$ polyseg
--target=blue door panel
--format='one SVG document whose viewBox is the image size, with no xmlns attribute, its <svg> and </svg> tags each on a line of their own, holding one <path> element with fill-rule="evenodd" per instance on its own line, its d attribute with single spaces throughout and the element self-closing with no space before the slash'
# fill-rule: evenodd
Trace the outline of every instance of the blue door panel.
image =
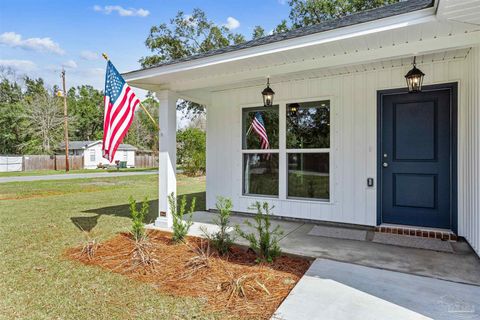
<svg viewBox="0 0 480 320">
<path fill-rule="evenodd" d="M 394 139 L 393 143 L 394 151 L 393 158 L 396 160 L 411 160 L 415 161 L 428 160 L 433 160 L 436 154 L 435 145 L 436 141 L 435 114 L 436 108 L 435 101 L 425 101 L 421 103 L 416 102 L 412 103 L 395 103 L 393 106 L 393 129 Z"/>
<path fill-rule="evenodd" d="M 396 207 L 407 207 L 420 208 L 435 209 L 436 205 L 437 183 L 437 175 L 433 174 L 416 174 L 395 173 L 393 176 L 393 205 Z"/>
</svg>

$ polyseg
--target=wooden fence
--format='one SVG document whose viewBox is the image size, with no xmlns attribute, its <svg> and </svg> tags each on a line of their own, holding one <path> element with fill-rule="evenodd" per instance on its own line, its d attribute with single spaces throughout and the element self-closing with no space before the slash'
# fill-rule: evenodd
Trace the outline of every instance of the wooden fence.
<svg viewBox="0 0 480 320">
<path fill-rule="evenodd" d="M 150 155 L 136 155 L 135 158 L 135 167 L 140 168 L 151 168 L 158 167 L 158 159 L 156 156 Z"/>
<path fill-rule="evenodd" d="M 21 156 L 0 156 L 0 171 L 21 171 L 44 170 L 65 170 L 65 155 L 27 155 Z M 158 158 L 153 155 L 135 155 L 135 167 L 140 168 L 151 168 L 158 167 Z M 73 170 L 84 169 L 83 156 L 79 155 L 70 155 L 69 158 L 70 169 Z"/>
<path fill-rule="evenodd" d="M 39 170 L 65 170 L 65 155 L 24 155 L 24 171 Z M 83 156 L 75 155 L 71 155 L 69 158 L 70 169 L 72 170 L 83 169 Z"/>
</svg>

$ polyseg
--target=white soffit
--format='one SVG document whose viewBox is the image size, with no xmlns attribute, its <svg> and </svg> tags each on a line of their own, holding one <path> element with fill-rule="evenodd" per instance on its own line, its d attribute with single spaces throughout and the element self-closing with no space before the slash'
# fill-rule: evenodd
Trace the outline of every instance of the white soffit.
<svg viewBox="0 0 480 320">
<path fill-rule="evenodd" d="M 392 68 L 404 67 L 406 71 L 411 68 L 412 60 L 412 56 L 407 57 L 383 60 L 361 64 L 351 65 L 342 67 L 315 69 L 299 72 L 280 75 L 276 76 L 271 81 L 273 85 L 283 82 L 295 81 L 307 79 L 311 79 L 325 77 L 331 77 L 348 74 L 352 74 Z M 445 51 L 420 55 L 417 56 L 417 63 L 420 69 L 424 63 L 447 61 L 464 60 L 467 56 L 471 49 L 472 48 L 465 48 L 448 51 Z M 264 79 L 256 79 L 242 85 L 226 85 L 216 87 L 212 92 L 228 90 L 238 88 L 261 86 L 265 84 Z M 197 92 L 194 94 L 198 94 L 201 92 Z"/>
<path fill-rule="evenodd" d="M 440 0 L 437 14 L 440 19 L 444 19 L 476 25 L 480 25 L 480 0 Z"/>
</svg>

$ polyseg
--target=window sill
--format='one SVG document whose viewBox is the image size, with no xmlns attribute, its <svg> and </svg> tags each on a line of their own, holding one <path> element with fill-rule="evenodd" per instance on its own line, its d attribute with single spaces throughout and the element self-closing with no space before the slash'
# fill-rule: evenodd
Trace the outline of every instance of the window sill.
<svg viewBox="0 0 480 320">
<path fill-rule="evenodd" d="M 261 198 L 275 200 L 279 200 L 279 196 L 268 195 L 254 194 L 243 194 L 242 193 L 241 198 Z"/>
<path fill-rule="evenodd" d="M 307 203 L 325 205 L 332 205 L 336 204 L 331 200 L 332 199 L 328 200 L 304 198 L 290 198 L 280 199 L 280 197 L 276 196 L 257 195 L 249 194 L 243 194 L 239 197 L 241 198 L 248 199 L 256 199 L 260 198 L 268 200 L 281 201 L 300 203 Z"/>
<path fill-rule="evenodd" d="M 336 204 L 330 199 L 330 200 L 321 199 L 303 198 L 295 198 L 287 197 L 284 201 L 294 202 L 301 203 L 319 204 L 322 205 L 332 205 Z"/>
</svg>

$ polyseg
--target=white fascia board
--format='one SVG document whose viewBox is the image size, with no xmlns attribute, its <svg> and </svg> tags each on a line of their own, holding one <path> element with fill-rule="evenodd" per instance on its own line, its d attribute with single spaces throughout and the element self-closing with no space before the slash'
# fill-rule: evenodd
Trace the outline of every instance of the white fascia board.
<svg viewBox="0 0 480 320">
<path fill-rule="evenodd" d="M 89 148 L 96 145 L 103 142 L 101 141 L 103 140 L 98 140 L 96 141 L 95 141 L 91 143 L 88 145 L 84 146 L 84 148 Z"/>
<path fill-rule="evenodd" d="M 127 82 L 136 81 L 151 77 L 160 76 L 191 70 L 202 68 L 214 65 L 236 61 L 291 50 L 333 42 L 351 38 L 359 37 L 380 32 L 387 31 L 414 25 L 431 22 L 436 20 L 435 13 L 436 7 L 431 7 L 422 10 L 381 19 L 328 31 L 318 33 L 258 46 L 206 57 L 184 62 L 177 63 L 144 70 L 135 71 L 130 73 L 122 74 Z"/>
</svg>

